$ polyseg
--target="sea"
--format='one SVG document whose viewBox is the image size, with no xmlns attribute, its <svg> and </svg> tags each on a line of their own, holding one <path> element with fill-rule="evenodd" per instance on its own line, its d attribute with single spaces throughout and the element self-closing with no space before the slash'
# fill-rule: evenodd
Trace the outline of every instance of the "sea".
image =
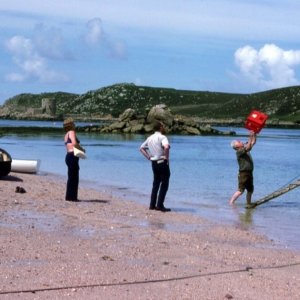
<svg viewBox="0 0 300 300">
<path fill-rule="evenodd" d="M 235 154 L 229 143 L 234 139 L 247 142 L 249 131 L 245 128 L 215 127 L 222 131 L 235 131 L 237 136 L 194 136 L 172 135 L 168 136 L 171 145 L 170 164 L 171 173 L 170 184 L 165 203 L 172 211 L 196 215 L 219 224 L 228 224 L 265 235 L 280 247 L 289 249 L 300 250 L 300 187 L 257 207 L 250 210 L 245 208 L 245 195 L 240 196 L 234 208 L 227 203 L 237 188 L 237 179 L 238 167 Z M 80 186 L 91 187 L 107 193 L 143 204 L 148 208 L 152 182 L 152 175 L 151 164 L 143 157 L 139 151 L 140 146 L 147 136 L 140 134 L 113 134 L 85 133 L 79 132 L 78 136 L 82 145 L 87 150 L 87 159 L 80 161 Z M 278 129 L 264 128 L 258 135 L 256 144 L 251 151 L 255 166 L 254 175 L 255 190 L 253 196 L 253 202 L 279 189 L 300 178 L 300 129 Z M 63 141 L 64 131 L 54 133 L 24 134 L 5 134 L 0 137 L 0 148 L 4 149 L 15 159 L 41 159 L 40 175 L 55 174 L 61 180 L 66 181 L 67 175 L 67 169 L 65 163 L 65 149 Z M 0 126 L 33 126 L 62 128 L 62 122 L 22 121 L 0 120 Z M 85 123 L 78 123 L 77 126 L 88 125 Z"/>
</svg>

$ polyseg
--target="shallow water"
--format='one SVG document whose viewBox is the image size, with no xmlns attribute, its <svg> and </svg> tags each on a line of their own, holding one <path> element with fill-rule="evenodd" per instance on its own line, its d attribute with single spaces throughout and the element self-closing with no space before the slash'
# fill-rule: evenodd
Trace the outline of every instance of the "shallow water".
<svg viewBox="0 0 300 300">
<path fill-rule="evenodd" d="M 300 250 L 300 242 L 298 238 L 300 226 L 300 187 L 252 210 L 245 210 L 245 196 L 240 197 L 235 208 L 228 206 L 228 200 L 237 187 L 237 164 L 234 151 L 230 147 L 230 141 L 234 138 L 223 136 L 170 136 L 171 150 L 171 175 L 170 186 L 165 205 L 176 211 L 195 214 L 217 222 L 233 224 L 247 230 L 252 230 L 265 234 L 270 238 L 278 241 L 281 246 Z M 80 160 L 80 172 L 81 184 L 105 191 L 148 205 L 152 181 L 151 165 L 139 152 L 139 146 L 146 137 L 142 135 L 79 134 L 82 145 L 87 149 L 88 160 Z M 276 190 L 289 182 L 293 179 L 300 178 L 300 130 L 272 129 L 263 129 L 252 152 L 255 165 L 254 177 L 255 183 L 254 201 Z M 65 152 L 62 134 L 18 135 L 9 135 L 0 138 L 0 146 L 10 153 L 13 158 L 21 158 L 26 159 L 35 158 L 42 159 L 41 171 L 61 175 L 66 179 L 66 167 L 64 162 Z M 237 138 L 246 142 L 248 131 L 242 128 L 229 128 L 237 132 Z"/>
</svg>

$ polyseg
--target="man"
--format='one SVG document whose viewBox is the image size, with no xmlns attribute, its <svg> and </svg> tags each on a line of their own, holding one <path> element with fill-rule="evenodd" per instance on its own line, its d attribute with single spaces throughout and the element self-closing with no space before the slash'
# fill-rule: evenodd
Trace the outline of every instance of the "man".
<svg viewBox="0 0 300 300">
<path fill-rule="evenodd" d="M 252 158 L 250 152 L 252 148 L 256 142 L 256 135 L 252 130 L 250 133 L 248 142 L 245 144 L 239 141 L 231 141 L 231 145 L 234 150 L 236 150 L 236 154 L 239 167 L 238 182 L 238 190 L 234 193 L 229 202 L 232 205 L 245 190 L 247 190 L 246 200 L 247 202 L 247 206 L 251 206 L 251 200 L 252 194 L 254 190 L 253 179 L 253 172 L 254 166 Z"/>
<path fill-rule="evenodd" d="M 169 184 L 170 173 L 169 164 L 169 153 L 170 147 L 169 142 L 165 135 L 165 130 L 164 125 L 160 122 L 156 122 L 153 128 L 155 132 L 150 136 L 146 140 L 141 146 L 140 149 L 141 153 L 149 160 L 151 160 L 152 164 L 153 178 L 153 184 L 149 209 L 152 210 L 156 209 L 160 211 L 165 212 L 171 211 L 171 209 L 165 207 L 164 204 L 165 197 L 168 190 Z"/>
</svg>

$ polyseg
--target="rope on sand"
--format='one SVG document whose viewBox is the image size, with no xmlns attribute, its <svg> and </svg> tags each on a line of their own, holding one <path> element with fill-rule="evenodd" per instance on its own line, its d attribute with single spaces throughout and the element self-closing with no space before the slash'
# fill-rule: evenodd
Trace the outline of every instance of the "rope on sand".
<svg viewBox="0 0 300 300">
<path fill-rule="evenodd" d="M 256 267 L 252 267 L 248 266 L 242 269 L 223 271 L 206 273 L 175 277 L 171 278 L 159 279 L 146 280 L 134 281 L 127 281 L 112 283 L 101 283 L 81 285 L 67 286 L 54 287 L 44 288 L 28 289 L 20 290 L 4 291 L 0 291 L 0 295 L 16 294 L 27 293 L 35 293 L 40 292 L 55 291 L 73 289 L 95 288 L 100 287 L 107 287 L 122 286 L 142 284 L 159 283 L 163 282 L 167 282 L 197 278 L 210 276 L 214 276 L 230 274 L 237 273 L 248 272 L 257 270 L 261 270 L 280 269 L 297 266 L 300 266 L 300 262 L 293 262 L 295 263 L 290 263 L 274 266 Z"/>
<path fill-rule="evenodd" d="M 255 208 L 257 206 L 267 202 L 275 198 L 279 197 L 279 196 L 288 192 L 300 186 L 300 179 L 297 179 L 297 180 L 291 183 L 286 186 L 282 187 L 274 192 L 260 199 L 255 202 L 251 203 L 251 205 L 249 205 L 245 208 L 251 209 Z"/>
</svg>

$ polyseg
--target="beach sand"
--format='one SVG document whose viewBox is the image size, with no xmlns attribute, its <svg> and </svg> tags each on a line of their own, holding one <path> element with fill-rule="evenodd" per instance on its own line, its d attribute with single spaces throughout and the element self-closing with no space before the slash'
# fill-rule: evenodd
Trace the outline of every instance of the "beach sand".
<svg viewBox="0 0 300 300">
<path fill-rule="evenodd" d="M 11 173 L 0 181 L 1 226 L 0 287 L 0 299 L 300 299 L 300 252 L 280 248 L 272 242 L 261 236 L 240 227 L 214 224 L 207 220 L 185 213 L 174 212 L 166 213 L 148 210 L 148 199 L 144 205 L 115 198 L 110 194 L 80 187 L 79 192 L 80 202 L 76 203 L 64 201 L 65 181 L 49 175 L 35 175 Z M 15 193 L 17 185 L 23 187 L 27 193 Z"/>
</svg>

